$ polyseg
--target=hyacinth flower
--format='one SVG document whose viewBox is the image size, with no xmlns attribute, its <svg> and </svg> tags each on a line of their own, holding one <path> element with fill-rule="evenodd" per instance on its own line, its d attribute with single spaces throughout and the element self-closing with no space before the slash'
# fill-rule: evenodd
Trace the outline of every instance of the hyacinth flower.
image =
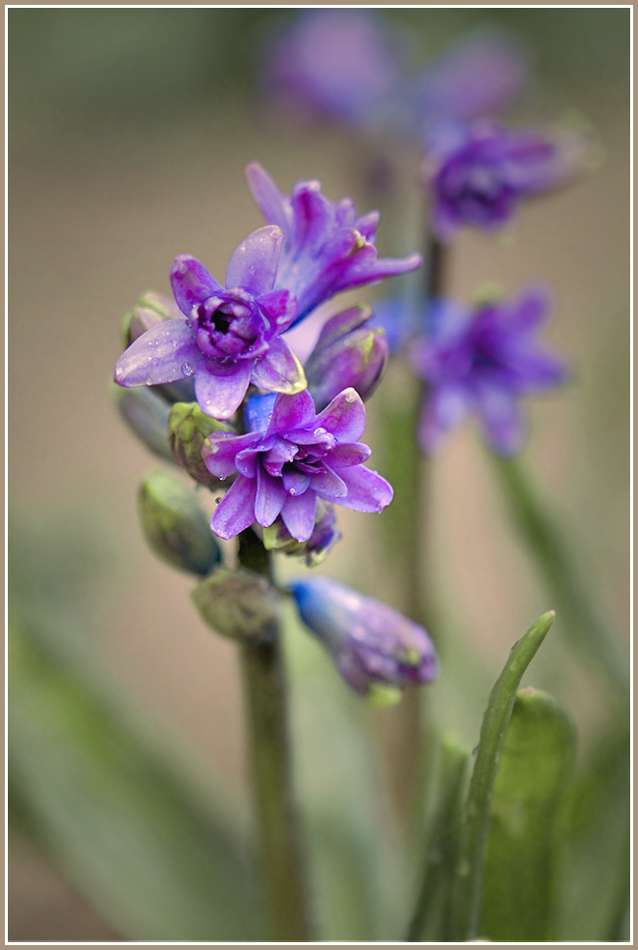
<svg viewBox="0 0 638 950">
<path fill-rule="evenodd" d="M 521 450 L 524 439 L 524 425 L 519 403 L 522 396 L 545 391 L 564 382 L 567 374 L 565 361 L 538 344 L 534 337 L 548 314 L 550 303 L 548 294 L 541 288 L 529 287 L 512 300 L 481 304 L 474 308 L 446 299 L 436 300 L 429 309 L 427 334 L 411 344 L 410 357 L 415 372 L 427 385 L 419 432 L 419 443 L 424 452 L 433 453 L 439 448 L 445 437 L 471 413 L 478 415 L 485 438 L 498 455 L 512 456 Z"/>
<path fill-rule="evenodd" d="M 419 684 L 429 682 L 437 676 L 437 660 L 432 642 L 425 629 L 385 604 L 373 599 L 327 577 L 313 577 L 295 580 L 289 585 L 303 622 L 320 640 L 329 652 L 340 674 L 357 693 L 374 698 L 376 692 L 384 693 L 383 687 L 392 689 L 389 699 L 398 699 L 400 690 L 408 684 Z"/>
<path fill-rule="evenodd" d="M 365 512 L 378 512 L 390 503 L 394 492 L 386 480 L 363 464 L 371 454 L 369 447 L 359 442 L 365 428 L 366 416 L 362 400 L 353 389 L 345 389 L 318 415 L 310 394 L 306 391 L 291 396 L 271 394 L 249 398 L 244 414 L 247 433 L 237 436 L 225 433 L 214 433 L 203 443 L 202 456 L 210 473 L 221 479 L 237 474 L 235 481 L 219 504 L 211 520 L 211 530 L 221 538 L 230 539 L 255 523 L 267 529 L 280 516 L 291 537 L 300 542 L 308 541 L 315 529 L 318 500 Z"/>
<path fill-rule="evenodd" d="M 235 250 L 228 265 L 225 288 L 215 280 L 199 261 L 187 255 L 178 256 L 171 269 L 171 283 L 177 304 L 184 317 L 162 321 L 146 330 L 121 356 L 116 366 L 115 381 L 123 386 L 156 385 L 194 377 L 196 399 L 203 410 L 213 418 L 226 419 L 232 416 L 243 400 L 250 384 L 274 392 L 295 393 L 305 388 L 306 382 L 302 367 L 281 335 L 293 322 L 297 314 L 296 298 L 288 289 L 274 287 L 284 236 L 277 226 L 267 226 L 252 233 Z"/>
<path fill-rule="evenodd" d="M 582 133 L 568 130 L 508 130 L 492 119 L 479 119 L 469 123 L 462 122 L 442 123 L 430 128 L 426 138 L 426 155 L 422 172 L 423 182 L 431 200 L 431 230 L 440 241 L 450 241 L 463 225 L 491 231 L 500 229 L 511 220 L 521 201 L 557 188 L 567 183 L 584 167 L 587 153 L 586 140 Z"/>
<path fill-rule="evenodd" d="M 501 32 L 482 30 L 461 40 L 411 76 L 403 70 L 409 48 L 406 34 L 393 28 L 388 21 L 368 10 L 316 9 L 302 12 L 291 26 L 281 32 L 268 48 L 263 80 L 269 94 L 297 114 L 323 116 L 357 129 L 392 132 L 414 140 L 419 140 L 424 125 L 450 119 L 468 119 L 498 113 L 512 105 L 523 90 L 529 78 L 529 59 L 520 45 Z"/>
<path fill-rule="evenodd" d="M 266 221 L 283 232 L 284 238 L 275 284 L 276 289 L 286 289 L 297 298 L 298 313 L 289 326 L 293 327 L 321 303 L 343 291 L 376 283 L 386 278 L 416 270 L 422 263 L 422 255 L 414 254 L 402 259 L 379 259 L 375 245 L 379 214 L 376 210 L 359 217 L 351 199 L 343 198 L 336 204 L 322 195 L 320 181 L 298 180 L 289 196 L 280 193 L 272 179 L 258 163 L 247 165 L 246 174 L 249 188 Z"/>
<path fill-rule="evenodd" d="M 309 389 L 318 410 L 324 409 L 334 397 L 345 388 L 353 387 L 364 401 L 371 396 L 381 381 L 387 363 L 389 350 L 385 332 L 381 327 L 370 325 L 372 311 L 366 307 L 353 307 L 330 318 L 323 326 L 313 350 L 304 364 Z"/>
</svg>

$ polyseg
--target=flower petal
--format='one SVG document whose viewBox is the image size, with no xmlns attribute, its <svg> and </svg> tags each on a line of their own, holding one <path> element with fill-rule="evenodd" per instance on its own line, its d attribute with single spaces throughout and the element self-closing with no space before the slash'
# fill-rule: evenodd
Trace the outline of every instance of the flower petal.
<svg viewBox="0 0 638 950">
<path fill-rule="evenodd" d="M 200 365 L 195 378 L 195 390 L 197 400 L 202 410 L 214 418 L 222 420 L 230 417 L 240 405 L 249 386 L 252 368 L 251 362 L 247 360 L 240 360 L 227 365 L 216 363 L 209 361 Z"/>
<path fill-rule="evenodd" d="M 316 495 L 312 490 L 308 490 L 299 496 L 289 495 L 283 505 L 281 511 L 282 518 L 291 535 L 300 543 L 309 539 L 314 529 L 316 509 Z"/>
<path fill-rule="evenodd" d="M 257 490 L 255 502 L 255 517 L 257 522 L 264 527 L 271 525 L 279 514 L 288 496 L 280 478 L 275 478 L 268 474 L 262 466 L 258 464 L 257 471 Z"/>
<path fill-rule="evenodd" d="M 325 455 L 324 459 L 326 464 L 333 468 L 337 468 L 348 467 L 366 462 L 369 458 L 371 454 L 371 447 L 359 442 L 352 444 L 340 444 Z"/>
<path fill-rule="evenodd" d="M 227 477 L 237 472 L 236 458 L 238 454 L 254 445 L 259 439 L 259 433 L 249 433 L 239 436 L 228 433 L 215 433 L 207 438 L 202 447 L 202 456 L 205 464 L 211 474 L 222 479 Z"/>
<path fill-rule="evenodd" d="M 268 225 L 251 233 L 236 249 L 231 258 L 226 272 L 225 283 L 227 288 L 242 288 L 247 290 L 254 296 L 268 293 L 273 288 L 284 237 L 282 230 L 275 225 Z"/>
<path fill-rule="evenodd" d="M 419 443 L 422 450 L 429 454 L 436 452 L 445 436 L 465 418 L 470 408 L 471 398 L 465 387 L 449 385 L 432 389 L 426 398 L 419 426 Z"/>
<path fill-rule="evenodd" d="M 520 451 L 524 438 L 524 428 L 522 416 L 517 401 L 513 395 L 500 388 L 483 384 L 477 392 L 477 410 L 479 414 L 486 439 L 496 453 L 503 455 L 512 455 Z"/>
<path fill-rule="evenodd" d="M 343 499 L 347 494 L 347 487 L 343 479 L 329 468 L 325 467 L 323 471 L 317 473 L 311 476 L 311 489 L 319 494 L 325 500 L 334 503 L 341 504 Z"/>
<path fill-rule="evenodd" d="M 163 322 L 149 329 L 133 342 L 117 361 L 114 380 L 122 386 L 152 385 L 171 382 L 192 376 L 203 357 L 195 341 L 195 337 L 188 321 L 182 318 Z"/>
<path fill-rule="evenodd" d="M 348 488 L 347 497 L 339 499 L 339 504 L 355 510 L 367 512 L 379 512 L 391 502 L 393 495 L 392 486 L 378 473 L 362 465 L 340 470 L 340 476 Z"/>
<path fill-rule="evenodd" d="M 255 522 L 254 510 L 256 491 L 256 480 L 239 475 L 219 504 L 210 522 L 211 530 L 220 537 L 227 540 L 235 536 Z"/>
<path fill-rule="evenodd" d="M 304 391 L 293 395 L 279 395 L 275 401 L 268 429 L 268 434 L 277 433 L 285 434 L 291 430 L 304 427 L 312 424 L 315 417 L 314 403 L 308 391 Z"/>
<path fill-rule="evenodd" d="M 306 378 L 301 364 L 286 342 L 275 336 L 271 341 L 267 352 L 264 356 L 251 364 L 252 370 L 252 381 L 258 388 L 273 392 L 284 393 L 289 395 L 299 393 L 306 389 Z"/>
<path fill-rule="evenodd" d="M 291 214 L 288 210 L 283 197 L 272 179 L 258 163 L 250 163 L 246 168 L 246 179 L 252 195 L 267 222 L 272 225 L 277 225 L 287 237 L 291 229 Z"/>
<path fill-rule="evenodd" d="M 334 435 L 338 443 L 356 443 L 364 432 L 366 421 L 366 413 L 362 399 L 353 388 L 348 388 L 339 393 L 323 411 L 317 415 L 317 426 L 325 429 Z"/>
<path fill-rule="evenodd" d="M 258 297 L 257 303 L 268 319 L 274 331 L 278 334 L 285 332 L 290 326 L 297 315 L 297 304 L 296 297 L 289 291 L 284 289 L 269 292 Z"/>
<path fill-rule="evenodd" d="M 196 259 L 188 255 L 180 255 L 175 260 L 171 268 L 170 274 L 171 284 L 176 301 L 180 309 L 186 316 L 190 316 L 193 306 L 201 303 L 223 290 L 222 286 L 213 278 L 205 267 Z"/>
</svg>

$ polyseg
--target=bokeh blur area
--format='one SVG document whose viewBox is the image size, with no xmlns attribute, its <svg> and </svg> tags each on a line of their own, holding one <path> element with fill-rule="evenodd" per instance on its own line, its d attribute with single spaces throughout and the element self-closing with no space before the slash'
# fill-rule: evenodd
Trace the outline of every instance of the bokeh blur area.
<svg viewBox="0 0 638 950">
<path fill-rule="evenodd" d="M 300 178 L 317 178 L 332 201 L 349 194 L 361 214 L 369 209 L 364 170 L 375 143 L 327 121 L 300 122 L 268 101 L 258 83 L 266 43 L 299 12 L 292 8 L 156 8 L 14 8 L 9 11 L 9 465 L 11 562 L 16 612 L 41 633 L 54 660 L 86 677 L 151 747 L 171 761 L 203 802 L 213 787 L 216 806 L 241 830 L 248 821 L 249 798 L 245 774 L 240 683 L 234 646 L 206 630 L 188 597 L 193 581 L 157 561 L 145 546 L 137 520 L 136 491 L 143 472 L 156 463 L 119 420 L 109 392 L 124 313 L 147 289 L 170 294 L 169 269 L 176 254 L 192 253 L 221 281 L 234 247 L 263 221 L 243 179 L 247 162 L 262 163 L 284 193 Z M 448 287 L 453 295 L 469 301 L 478 285 L 492 280 L 511 293 L 539 278 L 551 286 L 556 306 L 545 337 L 574 367 L 566 388 L 529 402 L 530 435 L 525 461 L 560 523 L 600 609 L 624 645 L 628 636 L 629 571 L 629 8 L 503 9 L 382 9 L 386 23 L 404 31 L 413 68 L 471 29 L 493 25 L 508 31 L 531 53 L 535 78 L 511 120 L 514 125 L 574 117 L 594 128 L 604 157 L 598 169 L 567 189 L 526 205 L 507 241 L 463 232 L 454 251 Z M 481 707 L 511 645 L 538 615 L 553 606 L 509 521 L 485 452 L 472 425 L 462 427 L 432 467 L 429 560 L 444 665 L 464 694 L 452 693 L 443 678 L 428 691 L 435 720 L 475 744 Z M 44 847 L 30 820 L 17 809 L 10 894 L 11 940 L 131 939 L 95 900 L 87 902 L 67 866 L 60 870 L 54 841 Z M 328 738 L 340 736 L 327 707 L 344 688 L 314 643 L 291 638 L 292 691 L 298 734 L 316 745 L 328 771 L 337 767 Z M 392 566 L 384 566 L 383 540 L 375 517 L 340 510 L 343 539 L 319 570 L 392 603 Z M 557 633 L 536 659 L 535 676 L 574 713 L 583 749 L 603 732 L 606 704 L 586 671 L 576 664 Z M 397 257 L 418 250 L 418 150 L 397 145 L 398 190 L 408 217 L 403 231 L 390 209 L 378 228 L 381 254 Z M 368 404 L 368 441 L 375 450 L 380 401 L 401 398 L 402 381 L 393 372 Z M 302 682 L 313 675 L 327 685 L 316 708 L 304 705 Z M 383 737 L 390 713 L 366 712 L 372 732 Z M 300 752 L 301 785 L 312 783 L 312 749 Z M 374 287 L 345 299 L 373 301 L 393 289 Z M 282 557 L 281 576 L 292 575 L 300 566 Z"/>
</svg>

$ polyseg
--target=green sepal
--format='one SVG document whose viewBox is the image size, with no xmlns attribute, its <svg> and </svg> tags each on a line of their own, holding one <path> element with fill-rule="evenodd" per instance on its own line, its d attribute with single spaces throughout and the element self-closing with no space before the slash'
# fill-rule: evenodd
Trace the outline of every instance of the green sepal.
<svg viewBox="0 0 638 950">
<path fill-rule="evenodd" d="M 202 447 L 207 437 L 216 432 L 236 432 L 231 425 L 212 418 L 201 410 L 197 403 L 176 402 L 171 409 L 168 422 L 168 437 L 174 460 L 198 483 L 211 488 L 218 488 L 223 486 L 225 480 L 221 480 L 210 473 L 204 463 L 201 453 Z"/>
<path fill-rule="evenodd" d="M 265 577 L 247 568 L 240 567 L 235 569 L 221 568 L 204 580 L 191 592 L 191 596 L 203 619 L 221 635 L 243 643 L 254 644 L 273 642 L 277 636 L 279 620 L 278 611 L 278 593 Z"/>
<path fill-rule="evenodd" d="M 221 563 L 221 550 L 208 524 L 207 518 L 199 506 L 192 490 L 188 489 L 175 477 L 162 469 L 152 469 L 146 474 L 141 483 L 138 495 L 138 507 L 143 533 L 152 550 L 164 561 L 187 572 L 205 576 Z"/>
<path fill-rule="evenodd" d="M 160 396 L 149 387 L 124 388 L 112 382 L 111 387 L 112 397 L 120 415 L 134 435 L 154 454 L 167 461 L 174 462 L 173 454 L 169 443 L 167 431 L 170 407 Z"/>
</svg>

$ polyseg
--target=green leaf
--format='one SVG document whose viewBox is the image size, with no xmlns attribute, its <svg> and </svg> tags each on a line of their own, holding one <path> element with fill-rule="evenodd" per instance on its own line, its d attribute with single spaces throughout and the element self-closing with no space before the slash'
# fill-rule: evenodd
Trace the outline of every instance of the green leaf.
<svg viewBox="0 0 638 950">
<path fill-rule="evenodd" d="M 575 730 L 571 718 L 553 698 L 544 692 L 529 688 L 518 693 L 505 739 L 493 792 L 483 885 L 483 897 L 479 931 L 481 937 L 502 942 L 547 941 L 555 938 L 558 879 L 564 849 L 566 828 L 566 807 L 571 789 L 575 747 Z"/>
<path fill-rule="evenodd" d="M 482 881 L 492 793 L 504 741 L 521 678 L 543 641 L 556 616 L 553 610 L 539 618 L 513 647 L 504 668 L 491 693 L 483 720 L 475 764 L 472 775 L 463 819 L 459 855 L 452 907 L 451 938 L 455 940 L 473 940 L 478 934 Z"/>
<path fill-rule="evenodd" d="M 18 796 L 19 812 L 28 817 L 29 826 L 83 895 L 129 939 L 164 941 L 199 941 L 255 940 L 262 936 L 251 879 L 239 846 L 223 823 L 203 809 L 169 772 L 65 666 L 48 658 L 34 646 L 35 639 L 13 628 L 11 644 L 11 679 L 9 725 L 12 792 Z"/>
</svg>

